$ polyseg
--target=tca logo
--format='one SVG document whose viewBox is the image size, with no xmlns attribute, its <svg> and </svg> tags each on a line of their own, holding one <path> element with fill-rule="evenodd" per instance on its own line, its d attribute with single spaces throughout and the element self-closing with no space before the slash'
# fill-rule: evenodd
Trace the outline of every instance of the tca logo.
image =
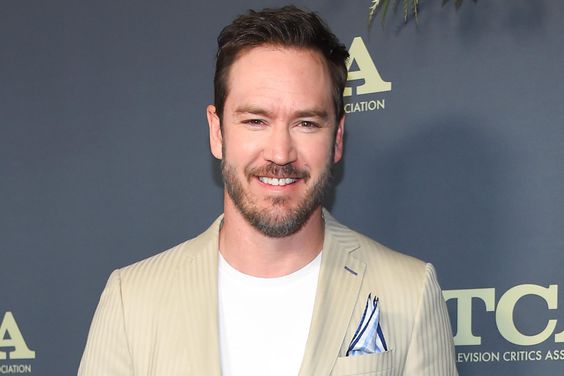
<svg viewBox="0 0 564 376">
<path fill-rule="evenodd" d="M 444 291 L 443 295 L 446 301 L 453 299 L 456 301 L 457 312 L 456 333 L 454 339 L 455 345 L 481 345 L 481 337 L 472 332 L 472 304 L 474 300 L 480 300 L 484 303 L 486 312 L 495 312 L 496 325 L 500 334 L 508 341 L 516 345 L 527 346 L 540 344 L 553 335 L 555 343 L 564 343 L 564 331 L 554 334 L 557 323 L 555 319 L 548 319 L 543 330 L 535 334 L 526 334 L 519 330 L 514 321 L 515 308 L 520 299 L 528 295 L 536 296 L 544 300 L 549 310 L 554 310 L 558 308 L 558 285 L 551 285 L 547 287 L 531 284 L 523 284 L 511 288 L 503 294 L 495 306 L 495 288 L 490 288 L 451 290 Z"/>
<path fill-rule="evenodd" d="M 0 360 L 13 359 L 35 359 L 35 351 L 30 350 L 25 341 L 17 324 L 13 315 L 9 310 L 4 315 L 0 324 Z"/>
<path fill-rule="evenodd" d="M 391 82 L 384 81 L 374 63 L 361 37 L 355 37 L 352 42 L 348 52 L 350 56 L 347 62 L 347 83 L 363 80 L 363 83 L 354 87 L 357 95 L 384 92 L 393 90 Z M 345 97 L 353 95 L 353 86 L 346 86 L 343 93 Z M 356 70 L 351 70 L 354 63 Z"/>
</svg>

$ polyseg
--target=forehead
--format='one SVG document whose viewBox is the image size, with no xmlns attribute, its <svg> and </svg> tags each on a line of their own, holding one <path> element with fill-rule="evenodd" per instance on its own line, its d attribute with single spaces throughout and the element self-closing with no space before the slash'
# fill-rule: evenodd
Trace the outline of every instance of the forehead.
<svg viewBox="0 0 564 376">
<path fill-rule="evenodd" d="M 268 102 L 281 106 L 312 105 L 326 107 L 332 107 L 332 88 L 329 70 L 323 56 L 316 50 L 303 48 L 285 47 L 270 45 L 263 45 L 242 51 L 231 66 L 227 80 L 227 88 L 226 107 L 235 102 L 256 101 Z M 333 112 L 333 108 L 328 108 L 328 112 Z"/>
</svg>

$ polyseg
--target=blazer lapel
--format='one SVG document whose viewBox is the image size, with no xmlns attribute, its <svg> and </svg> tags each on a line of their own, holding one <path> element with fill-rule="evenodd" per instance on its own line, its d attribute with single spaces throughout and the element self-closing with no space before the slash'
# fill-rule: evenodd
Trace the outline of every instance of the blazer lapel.
<svg viewBox="0 0 564 376">
<path fill-rule="evenodd" d="M 222 216 L 212 224 L 208 230 L 189 243 L 191 257 L 187 259 L 180 269 L 181 293 L 183 319 L 186 325 L 185 338 L 186 349 L 185 353 L 189 358 L 190 369 L 188 374 L 193 375 L 219 376 L 221 372 L 219 346 L 217 278 L 218 250 L 218 234 Z"/>
<path fill-rule="evenodd" d="M 322 260 L 311 325 L 299 375 L 304 376 L 330 374 L 344 341 L 359 294 L 365 270 L 367 265 L 350 254 L 359 247 L 357 242 L 349 229 L 339 224 L 324 210 L 326 225 Z M 222 216 L 203 234 L 189 242 L 189 255 L 179 268 L 181 311 L 185 325 L 184 335 L 185 353 L 189 360 L 189 375 L 221 376 L 219 342 L 219 330 L 217 285 L 218 235 Z"/>
<path fill-rule="evenodd" d="M 352 256 L 351 252 L 358 248 L 358 243 L 347 228 L 337 223 L 325 210 L 324 215 L 326 223 L 322 260 L 311 326 L 299 375 L 303 376 L 316 375 L 329 375 L 333 365 L 339 355 L 358 297 L 366 266 L 366 264 Z"/>
</svg>

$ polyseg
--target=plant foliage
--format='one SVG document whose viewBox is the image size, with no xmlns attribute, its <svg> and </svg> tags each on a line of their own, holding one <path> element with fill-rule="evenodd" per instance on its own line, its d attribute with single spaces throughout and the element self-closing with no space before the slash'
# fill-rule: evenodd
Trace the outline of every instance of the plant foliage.
<svg viewBox="0 0 564 376">
<path fill-rule="evenodd" d="M 368 11 L 368 17 L 369 25 L 370 25 L 378 12 L 381 16 L 381 23 L 384 24 L 390 6 L 392 4 L 395 12 L 401 4 L 404 21 L 406 24 L 410 18 L 414 18 L 417 23 L 419 11 L 419 0 L 371 0 Z M 455 8 L 458 10 L 462 4 L 464 0 L 453 0 Z M 451 0 L 442 0 L 442 6 L 444 6 Z M 477 0 L 472 1 L 477 2 Z"/>
</svg>

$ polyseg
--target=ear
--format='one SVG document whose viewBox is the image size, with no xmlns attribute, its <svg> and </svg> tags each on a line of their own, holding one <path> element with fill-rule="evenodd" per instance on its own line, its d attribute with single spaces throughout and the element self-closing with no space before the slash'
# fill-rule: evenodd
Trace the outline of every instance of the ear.
<svg viewBox="0 0 564 376">
<path fill-rule="evenodd" d="M 207 117 L 209 128 L 209 133 L 210 149 L 213 156 L 218 159 L 222 160 L 222 152 L 223 138 L 221 130 L 220 120 L 214 105 L 207 105 Z"/>
<path fill-rule="evenodd" d="M 345 116 L 343 116 L 339 121 L 337 125 L 337 128 L 335 136 L 334 153 L 334 158 L 333 163 L 336 163 L 340 161 L 342 157 L 343 153 L 344 125 L 345 127 Z"/>
</svg>

